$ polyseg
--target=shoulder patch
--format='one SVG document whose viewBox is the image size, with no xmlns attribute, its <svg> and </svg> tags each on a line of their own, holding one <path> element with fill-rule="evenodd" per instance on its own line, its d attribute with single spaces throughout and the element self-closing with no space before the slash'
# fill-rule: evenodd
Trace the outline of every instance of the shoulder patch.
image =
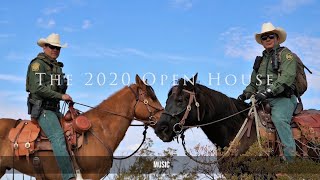
<svg viewBox="0 0 320 180">
<path fill-rule="evenodd" d="M 31 69 L 33 71 L 39 71 L 40 67 L 40 63 L 36 62 L 34 62 L 33 64 L 32 62 Z"/>
<path fill-rule="evenodd" d="M 287 53 L 286 56 L 287 61 L 288 60 L 292 60 L 293 58 L 293 57 L 292 53 Z"/>
</svg>

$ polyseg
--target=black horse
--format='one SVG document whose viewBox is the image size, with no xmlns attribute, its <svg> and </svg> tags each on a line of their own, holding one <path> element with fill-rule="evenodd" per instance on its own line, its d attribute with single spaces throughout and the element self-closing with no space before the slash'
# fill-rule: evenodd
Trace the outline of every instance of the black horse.
<svg viewBox="0 0 320 180">
<path fill-rule="evenodd" d="M 229 97 L 224 94 L 197 83 L 197 74 L 188 81 L 182 78 L 178 80 L 178 85 L 172 87 L 168 94 L 165 110 L 157 124 L 155 130 L 157 136 L 165 142 L 171 142 L 180 130 L 185 131 L 184 127 L 191 126 L 201 125 L 209 123 L 209 125 L 201 126 L 201 128 L 207 136 L 211 142 L 222 148 L 229 146 L 230 142 L 233 140 L 240 129 L 247 115 L 248 111 L 243 112 L 222 121 L 219 120 L 237 113 L 249 107 L 249 105 L 245 103 Z M 252 128 L 250 137 L 245 136 L 241 139 L 238 153 L 242 154 L 257 140 L 255 128 Z"/>
</svg>

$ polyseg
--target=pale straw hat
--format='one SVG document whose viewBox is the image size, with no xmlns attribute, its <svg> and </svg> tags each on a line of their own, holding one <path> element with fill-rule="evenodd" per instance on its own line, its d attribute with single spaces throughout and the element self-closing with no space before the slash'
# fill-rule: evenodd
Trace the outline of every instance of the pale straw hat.
<svg viewBox="0 0 320 180">
<path fill-rule="evenodd" d="M 62 46 L 60 42 L 60 38 L 59 34 L 51 33 L 53 34 L 51 34 L 46 38 L 42 38 L 38 40 L 37 44 L 41 47 L 42 47 L 46 44 L 49 44 L 55 46 L 64 48 L 67 47 L 67 43 L 66 43 L 63 45 Z"/>
<path fill-rule="evenodd" d="M 255 34 L 255 38 L 257 42 L 257 43 L 262 44 L 261 41 L 261 35 L 265 33 L 272 32 L 276 33 L 278 35 L 279 39 L 279 44 L 283 43 L 286 40 L 287 34 L 284 29 L 279 27 L 275 28 L 272 24 L 273 23 L 268 22 L 263 24 L 261 29 L 261 33 L 257 33 Z"/>
</svg>

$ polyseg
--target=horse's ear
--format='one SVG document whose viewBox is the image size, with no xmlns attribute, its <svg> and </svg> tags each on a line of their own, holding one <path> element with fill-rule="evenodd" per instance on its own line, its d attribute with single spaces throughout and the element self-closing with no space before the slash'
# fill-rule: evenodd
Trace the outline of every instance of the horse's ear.
<svg viewBox="0 0 320 180">
<path fill-rule="evenodd" d="M 191 81 L 191 83 L 192 81 L 194 85 L 196 85 L 198 73 L 197 73 L 190 79 Z"/>
<path fill-rule="evenodd" d="M 136 76 L 136 83 L 141 89 L 146 90 L 146 85 L 141 79 L 137 73 Z"/>
</svg>

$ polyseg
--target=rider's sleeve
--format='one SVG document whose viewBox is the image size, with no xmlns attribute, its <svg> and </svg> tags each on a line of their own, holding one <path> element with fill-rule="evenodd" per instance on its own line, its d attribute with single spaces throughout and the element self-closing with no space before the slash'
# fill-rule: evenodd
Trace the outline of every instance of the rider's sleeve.
<svg viewBox="0 0 320 180">
<path fill-rule="evenodd" d="M 257 92 L 257 74 L 255 70 L 253 70 L 251 76 L 251 80 L 249 85 L 245 88 L 244 93 L 253 93 Z"/>
<path fill-rule="evenodd" d="M 50 86 L 50 82 L 45 82 L 46 70 L 45 65 L 38 61 L 34 61 L 29 67 L 28 74 L 28 79 L 30 87 L 30 93 L 34 93 L 34 94 L 38 95 L 44 99 L 57 99 L 61 100 L 62 98 L 62 94 L 58 92 L 52 90 Z"/>
</svg>

